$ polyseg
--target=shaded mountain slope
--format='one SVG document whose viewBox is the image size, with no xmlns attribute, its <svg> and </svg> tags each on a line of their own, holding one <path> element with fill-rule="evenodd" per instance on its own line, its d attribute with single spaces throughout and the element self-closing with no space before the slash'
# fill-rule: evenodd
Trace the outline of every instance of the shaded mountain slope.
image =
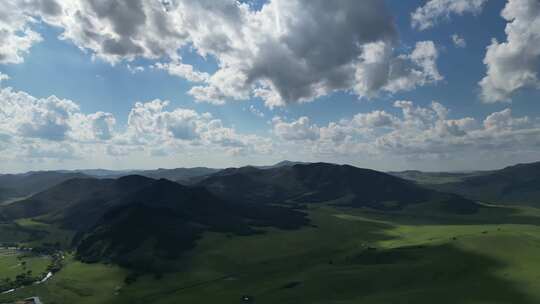
<svg viewBox="0 0 540 304">
<path fill-rule="evenodd" d="M 489 173 L 488 171 L 457 172 L 427 172 L 412 170 L 407 171 L 393 172 L 386 172 L 389 174 L 408 180 L 413 181 L 419 184 L 424 185 L 442 184 L 449 183 L 459 182 L 464 180 L 464 179 Z"/>
<path fill-rule="evenodd" d="M 9 198 L 26 196 L 40 192 L 68 180 L 75 178 L 80 178 L 89 177 L 81 173 L 67 173 L 52 171 L 45 171 L 41 172 L 30 172 L 22 174 L 10 174 L 0 175 L 0 186 L 3 199 L 9 199 Z"/>
<path fill-rule="evenodd" d="M 188 187 L 162 179 L 115 202 L 115 206 L 107 211 L 95 225 L 86 231 L 81 231 L 76 238 L 78 257 L 84 261 L 110 261 L 133 268 L 157 268 L 153 261 L 160 258 L 177 258 L 185 251 L 192 248 L 205 231 L 209 231 L 245 235 L 260 233 L 256 227 L 270 226 L 283 229 L 296 229 L 308 223 L 305 214 L 283 207 L 239 204 L 224 201 L 213 195 L 204 188 Z"/>
<path fill-rule="evenodd" d="M 151 184 L 155 180 L 139 176 L 128 176 L 116 180 L 110 179 L 76 178 L 64 182 L 39 193 L 29 198 L 4 207 L 0 209 L 1 213 L 7 218 L 14 219 L 41 216 L 46 216 L 50 219 L 54 218 L 69 219 L 71 215 L 83 210 L 86 215 L 92 214 L 95 209 L 102 209 L 106 207 L 104 204 L 121 196 Z M 83 224 L 94 219 L 81 217 L 77 222 L 70 226 L 69 222 L 62 222 L 63 226 L 74 229 Z"/>
<path fill-rule="evenodd" d="M 443 191 L 451 192 L 471 198 L 488 202 L 511 204 L 514 203 L 528 204 L 536 206 L 540 206 L 540 162 L 523 164 L 508 167 L 500 170 L 488 172 L 484 174 L 467 178 L 460 182 L 443 184 L 434 186 L 434 188 Z"/>
<path fill-rule="evenodd" d="M 357 207 L 368 207 L 383 210 L 400 210 L 411 204 L 426 202 L 436 202 L 445 205 L 459 201 L 460 208 L 455 209 L 467 213 L 475 212 L 478 207 L 474 202 L 463 199 L 454 195 L 446 194 L 424 188 L 412 182 L 384 173 L 372 170 L 356 168 L 352 166 L 321 163 L 299 164 L 293 166 L 267 169 L 258 169 L 254 167 L 247 167 L 236 169 L 227 169 L 219 172 L 203 180 L 198 184 L 206 187 L 215 194 L 228 200 L 238 200 L 253 203 L 311 203 L 330 202 L 336 204 Z M 453 209 L 444 207 L 444 212 Z"/>
<path fill-rule="evenodd" d="M 134 175 L 138 175 L 154 179 L 166 179 L 179 182 L 186 183 L 191 181 L 191 179 L 203 177 L 210 175 L 219 171 L 220 169 L 201 167 L 195 167 L 191 168 L 186 168 L 164 169 L 162 168 L 154 170 L 127 170 L 119 171 L 99 169 L 77 170 L 67 172 L 78 172 L 96 178 L 117 178 Z"/>
<path fill-rule="evenodd" d="M 187 250 L 192 248 L 203 233 L 210 231 L 240 235 L 261 233 L 260 227 L 273 227 L 281 229 L 296 229 L 309 223 L 306 214 L 285 207 L 239 203 L 222 200 L 201 187 L 189 187 L 164 179 L 156 180 L 141 176 L 127 176 L 116 180 L 87 178 L 70 180 L 35 195 L 28 199 L 2 207 L 0 211 L 6 219 L 13 219 L 38 216 L 40 221 L 47 222 L 75 232 L 75 236 L 72 242 L 78 257 L 86 262 L 101 261 L 111 262 L 145 271 L 153 271 L 161 267 L 153 262 L 164 263 L 163 259 L 178 258 Z"/>
<path fill-rule="evenodd" d="M 141 175 L 149 178 L 158 179 L 165 179 L 182 183 L 190 183 L 191 179 L 198 178 L 210 175 L 219 171 L 219 169 L 208 168 L 204 167 L 195 167 L 193 168 L 187 168 L 165 169 L 149 170 L 139 171 L 135 171 L 131 173 L 134 174 Z"/>
</svg>

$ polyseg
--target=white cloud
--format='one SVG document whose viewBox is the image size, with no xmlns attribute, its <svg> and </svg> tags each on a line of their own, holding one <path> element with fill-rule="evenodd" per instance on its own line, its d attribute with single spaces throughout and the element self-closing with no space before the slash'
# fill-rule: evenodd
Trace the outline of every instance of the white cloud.
<svg viewBox="0 0 540 304">
<path fill-rule="evenodd" d="M 33 3 L 42 2 L 47 1 L 30 1 L 6 0 L 2 2 L 2 8 L 0 11 L 0 64 L 16 64 L 24 61 L 24 55 L 28 53 L 32 45 L 42 40 L 41 35 L 33 30 L 30 26 L 37 21 L 32 16 L 31 7 Z M 44 10 L 43 14 L 47 13 Z"/>
<path fill-rule="evenodd" d="M 45 99 L 37 99 L 23 92 L 18 92 L 14 91 L 10 88 L 0 89 L 0 128 L 14 134 L 18 134 L 25 137 L 40 138 L 50 140 L 62 140 L 66 138 L 67 134 L 71 129 L 69 121 L 73 114 L 79 110 L 77 105 L 71 101 L 58 99 L 55 95 Z"/>
<path fill-rule="evenodd" d="M 411 15 L 412 26 L 420 30 L 425 30 L 435 26 L 442 19 L 449 19 L 451 15 L 455 14 L 458 15 L 463 15 L 467 13 L 477 14 L 481 12 L 487 0 L 429 0 L 425 5 L 416 9 Z"/>
<path fill-rule="evenodd" d="M 465 48 L 467 45 L 466 40 L 461 36 L 457 34 L 453 34 L 451 37 L 453 43 L 455 47 L 460 48 Z"/>
<path fill-rule="evenodd" d="M 62 1 L 54 0 L 11 1 L 5 15 L 16 14 L 18 30 L 10 25 L 11 37 L 34 23 L 42 21 L 62 29 L 60 39 L 69 40 L 81 49 L 113 64 L 142 58 L 161 61 L 155 67 L 191 81 L 201 83 L 188 91 L 197 101 L 222 104 L 229 100 L 244 100 L 254 96 L 262 98 L 268 107 L 282 106 L 293 102 L 307 102 L 336 91 L 351 91 L 357 87 L 359 69 L 361 69 L 361 81 L 367 83 L 369 93 L 381 83 L 389 84 L 385 88 L 393 91 L 406 90 L 438 81 L 438 75 L 428 73 L 436 71 L 436 67 L 428 67 L 437 57 L 436 51 L 418 58 L 411 54 L 407 55 L 393 54 L 398 41 L 394 22 L 382 0 L 365 0 L 360 4 L 355 0 L 332 2 L 317 0 L 270 0 L 258 11 L 236 0 L 209 1 L 190 1 L 186 0 L 164 1 L 124 0 L 117 1 L 85 0 Z M 378 59 L 378 64 L 391 67 L 396 73 L 380 73 L 381 68 L 373 70 L 358 68 L 369 54 L 365 46 L 382 43 L 390 50 L 388 55 Z M 211 56 L 217 61 L 218 70 L 211 74 L 198 71 L 192 66 L 182 62 L 180 51 L 188 50 L 205 57 Z M 22 55 L 30 47 L 23 47 L 17 54 L 11 61 L 22 62 Z M 134 73 L 141 69 L 128 66 Z M 420 43 L 417 48 L 429 45 Z M 406 76 L 411 76 L 413 80 L 408 81 Z"/>
<path fill-rule="evenodd" d="M 14 137 L 60 142 L 69 140 L 76 142 L 110 140 L 113 136 L 113 128 L 116 121 L 112 114 L 101 112 L 86 115 L 81 112 L 78 104 L 70 100 L 59 98 L 53 95 L 47 98 L 37 98 L 22 91 L 15 91 L 9 87 L 0 90 L 0 132 L 9 134 Z"/>
<path fill-rule="evenodd" d="M 201 113 L 188 109 L 177 108 L 168 112 L 169 101 L 163 101 L 158 99 L 145 103 L 136 103 L 128 118 L 128 127 L 124 138 L 129 138 L 128 145 L 139 145 L 145 147 L 163 145 L 167 147 L 173 147 L 194 148 L 198 147 L 222 149 L 231 154 L 241 154 L 250 151 L 268 151 L 268 141 L 255 135 L 245 135 L 237 133 L 233 128 L 225 127 L 220 119 L 216 119 L 209 113 Z"/>
<path fill-rule="evenodd" d="M 116 126 L 116 119 L 112 114 L 101 112 L 87 114 L 82 112 L 75 102 L 53 96 L 40 99 L 8 87 L 0 90 L 0 159 L 6 163 L 43 164 L 60 164 L 60 162 L 90 166 L 97 160 L 110 159 L 112 164 L 125 163 L 127 167 L 135 167 L 142 161 L 154 163 L 158 157 L 163 161 L 170 161 L 179 157 L 195 157 L 206 160 L 222 157 L 240 156 L 242 160 L 275 156 L 328 161 L 378 161 L 382 167 L 391 160 L 414 161 L 423 166 L 429 164 L 436 166 L 438 159 L 459 161 L 470 159 L 484 161 L 474 156 L 489 152 L 495 159 L 510 154 L 518 158 L 540 152 L 540 118 L 513 115 L 510 108 L 488 115 L 482 121 L 469 117 L 457 117 L 441 103 L 433 102 L 427 106 L 419 106 L 410 101 L 395 101 L 394 106 L 398 113 L 379 110 L 357 114 L 320 126 L 306 116 L 291 120 L 279 117 L 272 119 L 271 134 L 267 136 L 241 133 L 210 114 L 182 108 L 173 108 L 168 101 L 157 100 L 136 103 L 130 112 L 126 126 Z"/>
<path fill-rule="evenodd" d="M 398 123 L 398 119 L 394 116 L 384 111 L 377 110 L 369 113 L 362 113 L 358 114 L 353 117 L 352 122 L 355 126 L 362 128 L 374 128 L 393 127 Z"/>
<path fill-rule="evenodd" d="M 165 108 L 169 105 L 169 101 L 162 101 L 157 99 L 146 103 L 137 102 L 131 111 L 128 118 L 128 130 L 136 137 L 140 139 L 144 138 L 148 139 L 157 138 L 165 140 L 175 139 L 188 141 L 200 138 L 199 126 L 208 120 L 209 116 L 208 114 L 199 115 L 196 111 L 185 109 L 176 109 L 173 111 L 166 111 Z"/>
<path fill-rule="evenodd" d="M 320 129 L 316 125 L 312 125 L 309 118 L 304 116 L 296 120 L 289 123 L 284 121 L 279 117 L 274 117 L 272 121 L 273 125 L 273 133 L 280 138 L 286 140 L 300 141 L 311 140 L 311 141 L 319 139 L 320 135 Z"/>
<path fill-rule="evenodd" d="M 126 65 L 126 66 L 129 72 L 133 74 L 134 74 L 146 71 L 144 70 L 146 69 L 142 66 L 133 66 L 129 64 Z"/>
<path fill-rule="evenodd" d="M 10 78 L 9 76 L 0 72 L 0 85 L 1 85 L 3 81 L 9 80 Z"/>
<path fill-rule="evenodd" d="M 508 108 L 502 111 L 496 112 L 491 114 L 485 119 L 483 123 L 486 130 L 500 131 L 505 130 L 510 130 L 508 131 L 516 130 L 528 127 L 532 123 L 528 117 L 514 118 L 512 115 L 512 110 Z"/>
<path fill-rule="evenodd" d="M 487 74 L 480 83 L 482 92 L 481 97 L 486 102 L 494 102 L 509 101 L 513 93 L 524 88 L 540 88 L 540 82 L 538 78 L 538 73 L 540 69 L 540 2 L 532 0 L 509 0 L 502 12 L 502 16 L 508 22 L 505 30 L 507 38 L 506 42 L 499 42 L 494 39 L 488 48 L 484 60 L 487 70 Z"/>
<path fill-rule="evenodd" d="M 202 72 L 195 70 L 192 65 L 185 64 L 178 61 L 174 61 L 169 63 L 156 63 L 155 68 L 167 71 L 171 75 L 180 77 L 192 82 L 207 82 L 210 76 L 208 73 Z"/>
<path fill-rule="evenodd" d="M 392 48 L 388 43 L 382 42 L 373 43 L 364 45 L 361 60 L 356 67 L 356 83 L 354 87 L 355 92 L 360 96 L 373 97 L 381 91 L 392 93 L 411 90 L 419 86 L 437 82 L 443 79 L 438 70 L 436 63 L 438 56 L 438 51 L 435 45 L 432 41 L 423 41 L 417 43 L 411 54 L 394 56 Z"/>
<path fill-rule="evenodd" d="M 200 113 L 189 109 L 177 108 L 168 110 L 170 102 L 157 99 L 146 103 L 140 102 L 136 103 L 129 113 L 126 126 L 117 129 L 115 117 L 111 113 L 99 112 L 88 114 L 82 113 L 78 105 L 73 101 L 53 96 L 41 99 L 8 87 L 0 90 L 0 149 L 4 151 L 1 159 L 16 159 L 20 161 L 35 159 L 79 160 L 94 157 L 121 157 L 128 158 L 137 153 L 155 154 L 159 150 L 165 155 L 180 153 L 219 153 L 230 155 L 268 154 L 272 149 L 272 143 L 270 139 L 251 134 L 239 134 L 235 129 L 224 126 L 221 120 L 214 118 L 210 113 Z"/>
<path fill-rule="evenodd" d="M 333 161 L 344 159 L 351 161 L 360 158 L 386 162 L 397 159 L 399 164 L 405 161 L 414 161 L 419 166 L 424 166 L 427 161 L 437 161 L 444 157 L 446 165 L 450 161 L 463 162 L 467 159 L 478 161 L 486 160 L 475 156 L 488 153 L 496 159 L 513 152 L 515 158 L 540 150 L 540 120 L 527 117 L 514 117 L 510 109 L 493 113 L 480 122 L 471 117 L 460 117 L 450 118 L 451 111 L 438 102 L 433 102 L 427 107 L 416 106 L 412 101 L 395 101 L 394 106 L 402 111 L 398 117 L 380 110 L 366 113 L 358 113 L 350 119 L 343 119 L 321 127 L 311 123 L 307 116 L 288 123 L 279 118 L 274 119 L 274 132 L 282 142 L 276 143 L 277 149 L 287 149 L 314 159 L 328 158 Z M 430 162 L 431 168 L 438 166 Z"/>
</svg>

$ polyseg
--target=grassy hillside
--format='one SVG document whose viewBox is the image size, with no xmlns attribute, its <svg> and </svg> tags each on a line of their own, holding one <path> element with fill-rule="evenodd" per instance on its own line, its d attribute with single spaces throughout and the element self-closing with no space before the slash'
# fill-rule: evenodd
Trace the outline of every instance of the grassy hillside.
<svg viewBox="0 0 540 304">
<path fill-rule="evenodd" d="M 382 172 L 345 165 L 339 165 L 323 163 L 313 163 L 265 169 L 250 167 L 223 170 L 201 181 L 199 185 L 206 187 L 215 194 L 230 201 L 250 202 L 255 204 L 266 203 L 295 204 L 318 203 L 330 203 L 343 206 L 366 207 L 381 210 L 401 210 L 411 205 L 424 202 L 432 202 L 441 207 L 440 212 L 475 213 L 479 207 L 474 202 L 466 200 L 459 197 L 438 192 L 421 187 L 414 183 Z"/>
<path fill-rule="evenodd" d="M 205 231 L 228 233 L 235 235 L 249 235 L 261 233 L 260 227 L 274 227 L 282 229 L 297 229 L 308 223 L 303 213 L 286 208 L 274 206 L 237 204 L 223 201 L 203 188 L 187 187 L 165 180 L 160 180 L 116 201 L 116 206 L 107 211 L 101 219 L 88 230 L 80 231 L 78 236 L 77 255 L 83 261 L 111 261 L 143 272 L 159 272 L 170 271 L 168 260 L 178 258 L 186 251 L 193 248 L 196 242 Z"/>
<path fill-rule="evenodd" d="M 243 235 L 262 233 L 261 227 L 274 227 L 282 229 L 297 229 L 308 223 L 304 213 L 289 208 L 259 204 L 247 204 L 225 201 L 200 187 L 188 187 L 164 179 L 156 180 L 140 176 L 127 176 L 116 180 L 110 179 L 72 179 L 25 200 L 2 207 L 1 211 L 6 219 L 17 220 L 10 225 L 23 227 L 22 222 L 30 234 L 38 234 L 49 242 L 76 250 L 76 258 L 88 262 L 111 262 L 144 272 L 160 272 L 170 271 L 169 260 L 179 258 L 185 252 L 193 248 L 197 240 L 207 231 Z M 36 227 L 38 223 L 48 226 L 52 228 Z M 36 221 L 27 221 L 27 217 L 35 217 Z M 74 235 L 73 241 L 64 239 Z M 24 241 L 28 244 L 31 240 L 28 236 Z M 70 231 L 65 233 L 59 231 Z"/>
<path fill-rule="evenodd" d="M 261 169 L 251 167 L 223 170 L 200 182 L 211 189 L 184 186 L 167 180 L 155 180 L 140 176 L 132 176 L 119 179 L 73 179 L 25 200 L 3 206 L 5 219 L 0 225 L 0 239 L 32 247 L 53 247 L 63 250 L 63 268 L 46 284 L 28 286 L 11 294 L 0 294 L 0 303 L 37 295 L 47 303 L 241 303 L 241 296 L 248 295 L 254 299 L 253 303 L 333 303 L 337 304 L 368 303 L 440 303 L 538 303 L 540 279 L 540 210 L 532 207 L 502 207 L 477 203 L 459 196 L 426 189 L 414 183 L 380 172 L 330 164 L 298 164 L 291 166 Z M 9 273 L 10 262 L 0 264 L 0 273 Z M 536 178 L 531 174 L 518 176 L 522 181 Z"/>
<path fill-rule="evenodd" d="M 129 285 L 124 280 L 130 273 L 121 268 L 99 264 L 85 264 L 72 260 L 45 285 L 28 287 L 11 295 L 0 295 L 0 302 L 38 294 L 47 303 L 223 303 L 238 304 L 242 295 L 254 296 L 255 303 L 341 303 L 433 303 L 434 299 L 439 303 L 538 303 L 540 299 L 538 272 L 540 268 L 540 211 L 533 208 L 488 208 L 475 215 L 450 217 L 447 224 L 437 224 L 438 220 L 427 216 L 414 218 L 409 215 L 364 212 L 358 209 L 336 209 L 328 207 L 312 207 L 309 212 L 314 226 L 294 231 L 269 230 L 265 235 L 230 236 L 208 232 L 184 261 L 179 261 L 170 267 L 181 267 L 181 271 L 157 277 L 151 275 L 141 276 Z"/>
<path fill-rule="evenodd" d="M 540 206 L 540 162 L 536 163 L 522 164 L 505 168 L 503 169 L 465 178 L 461 181 L 434 185 L 433 188 L 440 190 L 459 194 L 470 198 L 487 202 L 494 202 L 506 204 L 527 204 L 535 206 Z"/>
<path fill-rule="evenodd" d="M 45 171 L 41 172 L 30 172 L 22 174 L 8 174 L 0 175 L 0 202 L 7 199 L 15 197 L 22 197 L 37 193 L 71 179 L 85 177 L 85 175 L 80 173 L 68 173 L 52 171 Z"/>
</svg>

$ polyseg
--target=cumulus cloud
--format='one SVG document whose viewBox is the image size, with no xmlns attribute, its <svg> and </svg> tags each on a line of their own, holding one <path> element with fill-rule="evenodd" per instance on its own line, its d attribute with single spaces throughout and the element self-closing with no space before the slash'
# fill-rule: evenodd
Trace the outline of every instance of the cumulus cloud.
<svg viewBox="0 0 540 304">
<path fill-rule="evenodd" d="M 177 109 L 173 111 L 165 111 L 164 109 L 169 105 L 168 101 L 155 100 L 145 103 L 137 102 L 131 111 L 128 118 L 128 128 L 138 136 L 151 137 L 160 136 L 164 138 L 174 138 L 182 140 L 191 140 L 201 137 L 197 131 L 198 125 L 203 117 L 194 111 L 185 109 Z"/>
<path fill-rule="evenodd" d="M 7 0 L 2 2 L 2 9 L 0 12 L 0 64 L 15 64 L 23 62 L 24 55 L 28 53 L 32 45 L 42 40 L 41 35 L 33 30 L 30 26 L 37 21 L 30 14 L 30 7 L 24 2 L 16 0 Z"/>
<path fill-rule="evenodd" d="M 9 76 L 0 72 L 0 85 L 1 85 L 3 81 L 9 80 L 10 78 Z"/>
<path fill-rule="evenodd" d="M 455 14 L 458 15 L 463 15 L 467 13 L 477 14 L 481 12 L 487 0 L 429 0 L 425 5 L 416 9 L 411 15 L 412 26 L 417 29 L 421 30 L 425 30 L 435 26 L 442 19 L 449 19 L 451 15 Z"/>
<path fill-rule="evenodd" d="M 352 124 L 357 127 L 362 128 L 378 128 L 391 127 L 396 126 L 398 122 L 398 118 L 384 111 L 377 110 L 369 113 L 360 113 L 355 115 L 352 120 Z"/>
<path fill-rule="evenodd" d="M 540 88 L 540 82 L 538 78 L 538 73 L 540 69 L 540 2 L 532 0 L 509 0 L 502 12 L 502 17 L 508 21 L 505 31 L 508 39 L 504 42 L 498 42 L 495 38 L 487 49 L 484 62 L 487 67 L 487 74 L 480 82 L 482 100 L 486 102 L 494 102 L 509 101 L 513 93 L 524 88 Z"/>
<path fill-rule="evenodd" d="M 87 130 L 91 131 L 92 136 L 96 139 L 105 141 L 113 138 L 114 134 L 114 128 L 116 124 L 116 120 L 114 116 L 110 113 L 100 112 L 95 113 L 87 115 L 80 115 L 81 121 L 86 121 L 89 125 L 88 129 L 83 126 L 78 130 Z"/>
<path fill-rule="evenodd" d="M 316 126 L 306 116 L 286 123 L 281 118 L 274 119 L 274 132 L 283 143 L 276 146 L 286 146 L 291 151 L 300 151 L 317 159 L 322 157 L 354 159 L 360 156 L 365 158 L 398 159 L 404 160 L 413 159 L 417 161 L 434 160 L 442 158 L 458 160 L 463 157 L 469 158 L 482 153 L 494 153 L 500 157 L 506 153 L 525 153 L 540 150 L 540 120 L 527 117 L 514 117 L 510 108 L 490 114 L 482 122 L 470 117 L 451 117 L 451 111 L 439 102 L 432 102 L 429 106 L 421 107 L 410 101 L 395 101 L 394 107 L 401 110 L 400 115 L 394 115 L 381 110 L 365 113 L 359 113 L 348 119 L 342 119 L 324 126 Z"/>
<path fill-rule="evenodd" d="M 275 135 L 282 139 L 287 140 L 302 141 L 309 140 L 313 141 L 319 139 L 320 135 L 320 129 L 316 125 L 312 125 L 309 118 L 304 116 L 294 121 L 290 122 L 283 121 L 283 119 L 279 117 L 275 117 L 272 121 L 273 125 L 273 131 Z"/>
<path fill-rule="evenodd" d="M 0 89 L 0 136 L 13 144 L 7 148 L 15 158 L 19 157 L 51 159 L 77 159 L 80 145 L 98 145 L 114 138 L 114 127 L 116 122 L 114 117 L 111 113 L 100 112 L 89 114 L 82 113 L 78 104 L 73 101 L 52 96 L 45 98 L 37 98 L 23 91 L 15 91 L 11 87 Z"/>
<path fill-rule="evenodd" d="M 199 113 L 190 109 L 177 108 L 171 111 L 167 109 L 170 102 L 157 99 L 146 103 L 139 102 L 135 104 L 128 117 L 128 124 L 126 134 L 122 137 L 129 139 L 126 145 L 139 145 L 145 147 L 151 146 L 184 147 L 199 147 L 221 149 L 230 154 L 241 154 L 250 151 L 268 151 L 268 141 L 258 136 L 239 134 L 235 129 L 224 126 L 221 120 L 215 118 L 209 113 Z"/>
<path fill-rule="evenodd" d="M 464 38 L 457 34 L 453 34 L 451 37 L 453 43 L 455 47 L 460 48 L 465 48 L 467 45 L 466 41 Z"/>
<path fill-rule="evenodd" d="M 380 40 L 392 40 L 396 36 L 393 24 L 383 3 L 379 1 L 364 1 L 361 6 L 355 1 L 342 1 L 338 3 L 331 3 L 324 1 L 270 1 L 259 11 L 250 11 L 245 7 L 235 8 L 241 22 L 230 23 L 228 19 L 222 22 L 226 25 L 216 30 L 210 37 L 205 29 L 195 32 L 196 38 L 194 43 L 199 52 L 213 55 L 218 59 L 221 68 L 209 80 L 207 85 L 192 88 L 191 93 L 197 100 L 215 103 L 222 103 L 227 99 L 245 99 L 252 95 L 263 98 L 268 107 L 281 106 L 291 102 L 305 102 L 334 91 L 352 88 L 354 81 L 354 64 L 361 53 L 359 45 Z"/>
<path fill-rule="evenodd" d="M 424 41 L 416 43 L 415 47 L 410 54 L 394 56 L 392 46 L 385 42 L 381 41 L 364 45 L 361 60 L 356 66 L 354 91 L 360 96 L 373 97 L 381 91 L 392 93 L 411 90 L 417 87 L 431 83 L 435 83 L 443 79 L 442 75 L 439 73 L 436 62 L 439 54 L 435 44 L 431 41 Z"/>
<path fill-rule="evenodd" d="M 13 91 L 10 87 L 0 90 L 0 128 L 13 134 L 18 134 L 25 137 L 40 138 L 50 140 L 62 140 L 66 138 L 67 134 L 71 129 L 69 121 L 73 114 L 79 110 L 78 106 L 71 101 L 59 99 L 55 95 L 45 99 L 38 99 L 24 92 Z"/>
<path fill-rule="evenodd" d="M 73 101 L 66 99 L 61 99 L 53 95 L 47 98 L 37 98 L 23 91 L 16 91 L 9 87 L 0 90 L 0 132 L 17 137 L 60 142 L 69 140 L 74 142 L 97 141 L 107 140 L 113 138 L 113 129 L 116 122 L 114 116 L 109 113 L 99 112 L 87 115 L 81 112 L 79 106 Z"/>
<path fill-rule="evenodd" d="M 0 149 L 9 151 L 1 158 L 54 159 L 63 160 L 86 158 L 101 155 L 116 157 L 123 157 L 134 153 L 147 152 L 153 155 L 159 150 L 162 154 L 187 153 L 220 153 L 231 155 L 268 154 L 272 149 L 272 139 L 250 134 L 240 134 L 233 128 L 225 126 L 221 120 L 213 117 L 210 113 L 200 113 L 190 109 L 178 108 L 169 109 L 170 102 L 157 99 L 147 102 L 137 102 L 130 111 L 126 125 L 118 129 L 116 118 L 111 113 L 99 112 L 87 114 L 82 112 L 76 102 L 52 96 L 45 98 L 37 98 L 25 92 L 17 91 L 9 87 L 0 89 Z"/>
<path fill-rule="evenodd" d="M 219 119 L 208 113 L 202 113 L 189 109 L 172 107 L 170 102 L 159 99 L 135 104 L 129 113 L 126 125 L 118 126 L 114 115 L 105 112 L 83 113 L 75 102 L 53 96 L 46 98 L 38 98 L 11 88 L 2 88 L 0 94 L 0 157 L 3 161 L 20 160 L 30 162 L 39 160 L 80 161 L 95 157 L 129 160 L 133 161 L 133 157 L 151 160 L 155 157 L 167 157 L 197 155 L 213 158 L 221 156 L 263 157 L 270 154 L 287 156 L 294 155 L 311 159 L 326 159 L 333 162 L 339 159 L 414 159 L 418 161 L 427 159 L 454 158 L 466 159 L 480 153 L 489 152 L 501 156 L 507 153 L 538 153 L 540 148 L 540 118 L 524 116 L 516 116 L 508 109 L 493 113 L 480 120 L 470 117 L 457 117 L 441 103 L 433 102 L 426 106 L 420 106 L 411 101 L 399 100 L 394 102 L 395 111 L 378 110 L 354 115 L 322 125 L 315 124 L 307 115 L 292 119 L 274 117 L 271 122 L 271 135 L 265 136 L 238 132 L 235 128 L 227 126 Z"/>
<path fill-rule="evenodd" d="M 207 82 L 210 76 L 208 73 L 202 72 L 195 70 L 193 66 L 188 64 L 183 63 L 178 61 L 174 61 L 169 63 L 157 63 L 153 66 L 158 69 L 167 71 L 171 75 L 180 77 L 185 79 L 191 82 Z"/>
<path fill-rule="evenodd" d="M 511 109 L 508 108 L 502 111 L 493 113 L 486 117 L 483 123 L 486 130 L 492 130 L 496 131 L 507 130 L 516 130 L 526 128 L 531 125 L 531 121 L 528 116 L 517 118 L 513 118 Z"/>
<path fill-rule="evenodd" d="M 412 54 L 396 54 L 398 39 L 393 19 L 382 0 L 365 0 L 360 4 L 354 0 L 331 2 L 320 0 L 270 0 L 257 10 L 236 0 L 210 1 L 190 1 L 184 0 L 166 1 L 122 0 L 118 1 L 84 0 L 63 1 L 53 0 L 10 0 L 5 15 L 16 15 L 17 22 L 9 22 L 9 39 L 16 40 L 26 29 L 28 44 L 16 42 L 17 48 L 9 47 L 9 62 L 22 62 L 22 56 L 39 37 L 31 28 L 32 23 L 44 22 L 62 29 L 60 39 L 69 40 L 81 49 L 113 64 L 138 58 L 158 60 L 154 67 L 199 84 L 188 91 L 197 101 L 223 104 L 228 100 L 244 100 L 255 96 L 263 99 L 268 108 L 296 102 L 307 102 L 339 90 L 366 93 L 356 88 L 359 81 L 370 90 L 380 87 L 379 83 L 388 84 L 385 88 L 393 91 L 406 90 L 437 81 L 437 75 L 429 74 L 435 70 L 428 64 L 433 64 L 437 53 L 421 54 L 424 58 L 416 57 Z M 214 73 L 202 72 L 183 62 L 180 53 L 185 50 L 215 59 L 218 67 Z M 365 68 L 365 63 L 376 43 L 384 45 L 384 56 L 377 58 L 379 67 Z M 397 73 L 384 72 L 385 66 Z M 140 69 L 128 66 L 134 73 Z M 406 81 L 407 76 L 412 76 L 413 80 Z M 430 46 L 422 43 L 416 47 Z"/>
</svg>

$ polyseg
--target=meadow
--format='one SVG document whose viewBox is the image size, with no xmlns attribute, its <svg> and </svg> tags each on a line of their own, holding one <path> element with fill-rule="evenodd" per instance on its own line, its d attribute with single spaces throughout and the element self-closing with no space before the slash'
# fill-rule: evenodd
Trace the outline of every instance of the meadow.
<svg viewBox="0 0 540 304">
<path fill-rule="evenodd" d="M 11 280 L 15 280 L 16 276 L 24 272 L 31 271 L 32 274 L 39 275 L 45 271 L 50 262 L 49 258 L 45 256 L 36 256 L 14 250 L 6 249 L 0 249 L 0 280 L 10 279 Z"/>
<path fill-rule="evenodd" d="M 115 266 L 102 264 L 83 264 L 68 256 L 65 267 L 45 284 L 26 287 L 12 294 L 0 296 L 0 303 L 37 295 L 47 304 L 54 303 L 241 303 L 241 297 L 248 294 L 255 303 L 333 303 L 337 304 L 368 303 L 522 303 L 540 303 L 540 297 L 540 213 L 539 209 L 519 207 L 506 208 L 486 207 L 477 215 L 449 217 L 444 221 L 425 215 L 375 213 L 360 209 L 338 209 L 322 205 L 309 208 L 312 226 L 295 231 L 268 230 L 266 234 L 243 237 L 209 233 L 198 242 L 198 246 L 179 261 L 170 261 L 174 273 L 140 276 L 128 284 L 125 279 L 130 273 L 126 270 Z M 0 277 L 6 269 L 12 263 L 0 263 Z"/>
</svg>

